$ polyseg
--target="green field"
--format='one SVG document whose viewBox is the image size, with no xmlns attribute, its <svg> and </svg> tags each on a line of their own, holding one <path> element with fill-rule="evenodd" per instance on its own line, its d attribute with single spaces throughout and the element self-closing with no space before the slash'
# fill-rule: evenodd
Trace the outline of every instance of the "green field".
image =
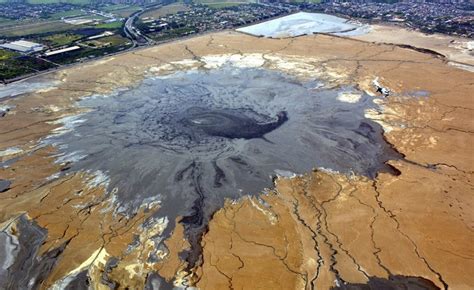
<svg viewBox="0 0 474 290">
<path fill-rule="evenodd" d="M 31 23 L 31 21 L 20 20 L 5 18 L 0 18 L 0 30 L 2 30 L 8 27 L 12 26 L 23 25 L 21 24 Z"/>
<path fill-rule="evenodd" d="M 106 40 L 111 44 L 102 46 L 103 47 L 83 46 L 81 49 L 49 57 L 47 59 L 56 63 L 61 64 L 65 64 L 72 63 L 79 60 L 88 59 L 114 53 L 118 51 L 124 50 L 131 46 L 130 42 L 126 39 L 122 38 L 118 36 L 110 36 L 111 39 Z M 87 42 L 84 44 L 89 44 L 94 43 L 98 44 L 106 38 L 103 39 L 95 40 L 92 42 Z"/>
<path fill-rule="evenodd" d="M 101 24 L 97 24 L 99 25 L 94 26 L 95 28 L 108 29 L 118 29 L 122 27 L 123 23 L 122 21 L 115 21 L 113 22 Z"/>
<path fill-rule="evenodd" d="M 110 12 L 124 18 L 128 17 L 135 12 L 140 10 L 142 9 L 138 6 L 125 6 L 124 8 L 116 9 L 108 12 Z"/>
<path fill-rule="evenodd" d="M 0 60 L 0 80 L 4 81 L 18 77 L 26 74 L 48 69 L 54 67 L 54 65 L 48 62 L 38 59 L 26 56 L 20 56 L 22 57 L 9 58 L 4 60 Z"/>
<path fill-rule="evenodd" d="M 233 0 L 193 0 L 194 3 L 202 4 L 205 5 L 210 6 L 214 8 L 222 8 L 234 6 L 242 4 L 255 3 L 256 3 L 256 0 L 243 0 L 239 1 Z"/>
<path fill-rule="evenodd" d="M 38 34 L 52 32 L 58 32 L 63 31 L 70 30 L 74 28 L 74 26 L 63 22 L 59 20 L 54 21 L 42 21 L 33 23 L 21 24 L 13 27 L 11 26 L 4 26 L 0 27 L 0 36 L 9 37 L 19 37 L 34 34 Z"/>
<path fill-rule="evenodd" d="M 39 20 L 41 21 L 30 22 L 24 23 L 26 22 L 16 21 L 8 22 L 8 25 L 0 25 L 0 37 L 41 37 L 45 34 L 59 34 L 62 36 L 52 36 L 58 39 L 48 39 L 53 42 L 62 43 L 70 41 L 72 39 L 64 39 L 68 31 L 76 30 L 89 27 L 92 28 L 114 30 L 119 29 L 123 26 L 123 21 L 116 21 L 109 23 L 104 23 L 93 26 L 93 24 L 76 25 L 68 24 L 61 20 Z M 103 20 L 107 18 L 96 15 L 88 15 L 80 18 L 85 19 Z"/>
<path fill-rule="evenodd" d="M 124 46 L 130 43 L 130 40 L 119 35 L 114 35 L 106 37 L 105 37 L 98 39 L 81 42 L 89 47 L 94 48 L 99 48 L 113 46 L 119 47 L 120 46 Z"/>
<path fill-rule="evenodd" d="M 50 46 L 61 46 L 69 44 L 81 38 L 82 38 L 82 36 L 77 34 L 69 33 L 58 33 L 60 34 L 55 34 L 44 37 L 42 42 L 47 44 Z"/>
<path fill-rule="evenodd" d="M 293 0 L 290 2 L 301 3 L 305 2 L 312 3 L 321 3 L 322 0 Z"/>
<path fill-rule="evenodd" d="M 0 49 L 0 61 L 2 61 L 18 56 L 19 54 L 8 50 L 2 49 Z"/>
<path fill-rule="evenodd" d="M 188 11 L 191 9 L 187 6 L 182 4 L 169 4 L 171 5 L 167 5 L 160 8 L 154 9 L 151 10 L 146 12 L 140 16 L 141 19 L 145 18 L 150 17 L 155 19 L 167 15 L 171 14 L 175 14 L 182 11 Z"/>
<path fill-rule="evenodd" d="M 114 35 L 110 36 L 99 39 L 99 41 L 106 43 L 110 43 L 113 46 L 121 46 L 125 45 L 130 42 L 130 40 L 119 35 Z"/>
<path fill-rule="evenodd" d="M 72 10 L 60 12 L 50 15 L 49 19 L 60 19 L 64 17 L 65 18 L 81 16 L 87 14 L 79 9 L 75 9 L 73 10 Z"/>
<path fill-rule="evenodd" d="M 108 5 L 102 8 L 102 10 L 109 12 L 113 11 L 126 9 L 129 8 L 134 7 L 136 6 L 132 6 L 125 4 L 111 4 L 113 5 Z"/>
<path fill-rule="evenodd" d="M 211 8 L 218 9 L 226 8 L 228 7 L 232 7 L 244 4 L 246 4 L 249 2 L 227 2 L 205 3 L 201 3 Z"/>
<path fill-rule="evenodd" d="M 90 0 L 27 0 L 28 3 L 33 4 L 43 4 L 62 3 L 68 3 L 72 4 L 85 5 L 90 4 L 93 2 Z"/>
<path fill-rule="evenodd" d="M 181 27 L 183 28 L 178 28 L 166 31 L 164 33 L 152 34 L 149 35 L 151 38 L 157 41 L 162 41 L 179 37 L 186 35 L 187 35 L 193 31 L 195 31 L 195 29 L 194 28 L 186 27 Z"/>
</svg>

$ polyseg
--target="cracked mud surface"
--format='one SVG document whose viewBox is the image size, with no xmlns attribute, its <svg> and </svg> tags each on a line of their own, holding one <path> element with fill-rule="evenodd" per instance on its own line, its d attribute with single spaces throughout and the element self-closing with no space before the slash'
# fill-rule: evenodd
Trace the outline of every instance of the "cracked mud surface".
<svg viewBox="0 0 474 290">
<path fill-rule="evenodd" d="M 53 75 L 55 87 L 4 99 L 1 104 L 12 108 L 0 120 L 0 179 L 9 181 L 8 188 L 0 193 L 0 220 L 1 224 L 0 275 L 6 287 L 28 283 L 25 288 L 82 287 L 87 284 L 96 289 L 105 287 L 154 289 L 187 285 L 205 289 L 374 289 L 382 285 L 396 289 L 408 286 L 423 289 L 472 289 L 474 282 L 470 269 L 474 268 L 472 195 L 473 189 L 473 101 L 467 93 L 473 89 L 472 74 L 447 65 L 443 59 L 402 47 L 374 44 L 328 36 L 310 36 L 280 40 L 255 38 L 235 33 L 217 33 L 137 51 L 61 71 Z M 289 75 L 302 83 L 318 80 L 333 99 L 346 101 L 341 108 L 365 108 L 355 114 L 376 122 L 385 130 L 384 137 L 404 158 L 387 161 L 397 175 L 383 172 L 374 177 L 361 170 L 349 175 L 347 171 L 307 170 L 301 175 L 276 178 L 274 188 L 253 196 L 231 197 L 213 216 L 204 234 L 190 239 L 185 225 L 193 221 L 190 215 L 170 214 L 162 200 L 145 198 L 130 211 L 123 211 L 120 192 L 124 185 L 117 186 L 105 168 L 84 165 L 65 152 L 89 141 L 71 137 L 85 123 L 79 119 L 94 113 L 90 108 L 77 106 L 77 102 L 94 102 L 110 109 L 122 92 L 139 89 L 143 80 L 151 77 L 168 78 L 178 71 L 210 71 L 222 69 L 226 64 L 250 71 L 259 68 Z M 182 107 L 186 114 L 185 123 L 227 122 L 231 128 L 241 119 L 273 127 L 262 136 L 275 142 L 285 137 L 277 134 L 292 122 L 291 109 L 276 107 L 269 112 L 229 110 L 209 110 L 209 106 Z M 192 128 L 203 138 L 233 137 L 219 127 Z M 392 92 L 387 98 L 380 97 L 371 83 L 375 78 Z M 26 265 L 30 274 L 19 280 L 17 265 Z M 278 113 L 287 111 L 289 120 L 279 125 Z M 82 99 L 94 95 L 112 95 L 107 99 Z M 123 176 L 130 175 L 130 168 L 125 166 Z M 118 158 L 110 154 L 109 165 Z M 142 166 L 134 169 L 143 172 L 148 168 Z M 366 100 L 376 103 L 365 107 Z"/>
</svg>

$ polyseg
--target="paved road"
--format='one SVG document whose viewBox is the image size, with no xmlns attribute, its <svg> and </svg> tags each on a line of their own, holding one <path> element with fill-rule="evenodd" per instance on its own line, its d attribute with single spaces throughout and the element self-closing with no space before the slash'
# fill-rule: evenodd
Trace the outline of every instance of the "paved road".
<svg viewBox="0 0 474 290">
<path fill-rule="evenodd" d="M 128 38 L 132 40 L 133 46 L 133 47 L 153 44 L 155 42 L 154 41 L 145 35 L 140 32 L 135 26 L 134 28 L 134 23 L 137 18 L 144 13 L 152 9 L 156 9 L 161 7 L 162 6 L 160 3 L 159 5 L 155 5 L 146 7 L 141 10 L 136 12 L 129 16 L 125 23 L 123 30 L 125 34 Z"/>
</svg>

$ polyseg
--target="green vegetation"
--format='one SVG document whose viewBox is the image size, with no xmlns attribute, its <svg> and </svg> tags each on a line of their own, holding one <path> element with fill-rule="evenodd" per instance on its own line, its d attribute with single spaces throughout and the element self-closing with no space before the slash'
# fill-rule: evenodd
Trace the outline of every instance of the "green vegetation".
<svg viewBox="0 0 474 290">
<path fill-rule="evenodd" d="M 64 17 L 64 18 L 82 16 L 86 13 L 79 9 L 75 9 L 73 10 L 65 11 L 56 13 L 49 16 L 51 17 L 48 18 L 55 19 L 60 19 Z"/>
<path fill-rule="evenodd" d="M 245 2 L 220 2 L 215 3 L 201 3 L 211 8 L 217 9 L 221 9 L 224 8 L 237 6 L 243 4 L 248 4 Z"/>
<path fill-rule="evenodd" d="M 44 42 L 50 46 L 61 46 L 69 44 L 81 38 L 82 38 L 82 36 L 77 34 L 69 33 L 58 33 L 60 34 L 55 34 L 47 36 L 42 39 L 43 41 Z"/>
<path fill-rule="evenodd" d="M 111 36 L 105 37 L 93 40 L 91 40 L 84 42 L 80 42 L 87 46 L 91 48 L 102 48 L 112 46 L 120 47 L 118 46 L 124 46 L 130 43 L 129 39 L 123 37 L 119 35 L 113 35 Z"/>
<path fill-rule="evenodd" d="M 154 35 L 152 34 L 148 36 L 152 37 L 154 40 L 159 41 L 163 41 L 169 39 L 180 37 L 184 35 L 187 35 L 191 33 L 195 32 L 195 29 L 190 27 L 181 27 L 183 28 L 178 28 L 166 31 L 162 34 L 157 34 Z"/>
<path fill-rule="evenodd" d="M 71 4 L 84 5 L 90 4 L 93 2 L 90 0 L 27 0 L 28 3 L 33 4 L 43 4 L 62 3 L 67 3 Z"/>
<path fill-rule="evenodd" d="M 132 14 L 142 9 L 138 6 L 126 6 L 126 7 L 122 9 L 118 9 L 111 11 L 114 14 L 124 18 L 128 17 Z"/>
<path fill-rule="evenodd" d="M 42 21 L 33 23 L 29 23 L 21 25 L 16 26 L 14 30 L 12 27 L 0 27 L 0 36 L 9 37 L 20 37 L 35 34 L 39 34 L 53 32 L 59 32 L 69 30 L 71 30 L 74 26 L 63 22 L 59 20 L 55 21 Z"/>
<path fill-rule="evenodd" d="M 113 5 L 108 5 L 102 8 L 102 10 L 109 12 L 119 10 L 127 9 L 137 7 L 139 6 L 132 6 L 124 4 L 111 4 Z"/>
<path fill-rule="evenodd" d="M 387 3 L 391 4 L 401 2 L 398 0 L 376 0 L 375 2 L 383 3 Z"/>
<path fill-rule="evenodd" d="M 19 56 L 19 54 L 12 51 L 7 50 L 3 49 L 0 49 L 0 61 L 3 61 L 14 57 Z"/>
<path fill-rule="evenodd" d="M 77 18 L 84 19 L 88 19 L 100 21 L 102 20 L 106 20 L 108 18 L 98 15 L 93 14 L 91 15 L 87 15 L 79 17 Z"/>
<path fill-rule="evenodd" d="M 113 22 L 101 24 L 97 24 L 99 25 L 94 26 L 95 28 L 106 29 L 118 29 L 122 27 L 123 23 L 122 21 L 115 21 Z"/>
<path fill-rule="evenodd" d="M 116 21 L 108 23 L 102 23 L 94 26 L 92 23 L 80 25 L 75 25 L 67 23 L 61 20 L 36 20 L 38 21 L 25 23 L 18 21 L 13 22 L 6 25 L 0 25 L 0 37 L 40 37 L 51 34 L 62 34 L 63 36 L 67 34 L 73 34 L 73 31 L 85 28 L 103 29 L 112 30 L 120 29 L 123 25 L 123 21 Z M 82 19 L 89 19 L 102 21 L 106 18 L 96 15 L 88 15 L 80 18 Z M 57 42 L 63 42 L 60 38 Z M 70 41 L 67 39 L 63 41 Z M 56 40 L 51 39 L 52 41 Z"/>
<path fill-rule="evenodd" d="M 323 1 L 321 0 L 290 0 L 291 3 L 305 3 L 303 2 L 310 3 L 320 3 Z"/>
<path fill-rule="evenodd" d="M 139 17 L 142 19 L 149 17 L 156 19 L 170 14 L 175 14 L 179 12 L 185 11 L 189 11 L 190 9 L 189 7 L 183 4 L 170 4 L 159 8 L 148 11 Z"/>
<path fill-rule="evenodd" d="M 2 60 L 0 60 L 0 80 L 3 81 L 15 78 L 26 74 L 33 73 L 39 71 L 48 69 L 54 67 L 54 65 L 48 62 L 42 60 L 27 56 L 22 56 L 18 57 L 13 57 Z"/>
<path fill-rule="evenodd" d="M 83 60 L 97 57 L 113 53 L 123 50 L 127 49 L 132 44 L 126 39 L 122 38 L 119 36 L 110 36 L 110 38 L 108 37 L 103 38 L 92 41 L 88 41 L 83 43 L 90 46 L 84 46 L 80 49 L 48 57 L 47 59 L 55 63 L 62 64 L 67 64 Z M 108 41 L 107 43 L 103 41 Z"/>
<path fill-rule="evenodd" d="M 256 0 L 243 0 L 239 1 L 233 0 L 193 0 L 194 3 L 196 3 L 210 6 L 215 4 L 216 6 L 213 8 L 223 7 L 227 7 L 234 6 L 242 4 L 255 3 L 256 3 Z M 224 5 L 224 3 L 229 3 L 229 5 L 227 6 Z"/>
<path fill-rule="evenodd" d="M 115 46 L 120 46 L 125 45 L 130 42 L 130 40 L 119 35 L 114 35 L 106 37 L 105 37 L 98 40 L 104 43 L 110 43 L 110 45 Z"/>
<path fill-rule="evenodd" d="M 6 27 L 17 25 L 25 22 L 23 21 L 7 18 L 1 18 L 0 16 L 0 30 L 1 30 Z"/>
</svg>

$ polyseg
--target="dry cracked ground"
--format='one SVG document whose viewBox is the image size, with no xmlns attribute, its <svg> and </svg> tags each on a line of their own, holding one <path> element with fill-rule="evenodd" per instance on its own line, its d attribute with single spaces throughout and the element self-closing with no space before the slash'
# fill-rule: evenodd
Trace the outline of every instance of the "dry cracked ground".
<svg viewBox="0 0 474 290">
<path fill-rule="evenodd" d="M 89 286 L 93 289 L 166 289 L 172 287 L 208 289 L 474 289 L 474 214 L 473 207 L 474 137 L 474 79 L 472 73 L 448 65 L 443 57 L 402 47 L 320 35 L 277 40 L 253 37 L 232 32 L 221 32 L 139 50 L 62 70 L 39 78 L 51 86 L 0 100 L 2 107 L 10 109 L 0 119 L 0 247 L 0 289 L 80 289 Z M 255 195 L 226 200 L 224 205 L 214 213 L 197 244 L 190 243 L 180 217 L 172 220 L 154 215 L 163 205 L 158 201 L 145 200 L 131 212 L 121 212 L 115 193 L 101 173 L 88 170 L 70 171 L 75 161 L 61 161 L 60 147 L 46 140 L 51 136 L 74 130 L 74 116 L 84 111 L 76 102 L 88 96 L 110 94 L 118 89 L 131 88 L 148 76 L 162 76 L 181 70 L 198 70 L 216 67 L 225 63 L 246 67 L 261 67 L 286 73 L 300 79 L 319 79 L 329 88 L 352 86 L 369 95 L 377 106 L 366 111 L 365 116 L 383 126 L 385 139 L 403 158 L 387 161 L 393 172 L 381 172 L 374 178 L 316 168 L 303 174 L 275 178 L 273 187 Z M 191 264 L 183 253 L 197 247 L 197 255 Z M 388 97 L 382 96 L 373 81 L 391 92 Z M 344 96 L 347 102 L 356 102 L 358 97 Z M 424 92 L 421 97 L 412 92 Z"/>
</svg>

